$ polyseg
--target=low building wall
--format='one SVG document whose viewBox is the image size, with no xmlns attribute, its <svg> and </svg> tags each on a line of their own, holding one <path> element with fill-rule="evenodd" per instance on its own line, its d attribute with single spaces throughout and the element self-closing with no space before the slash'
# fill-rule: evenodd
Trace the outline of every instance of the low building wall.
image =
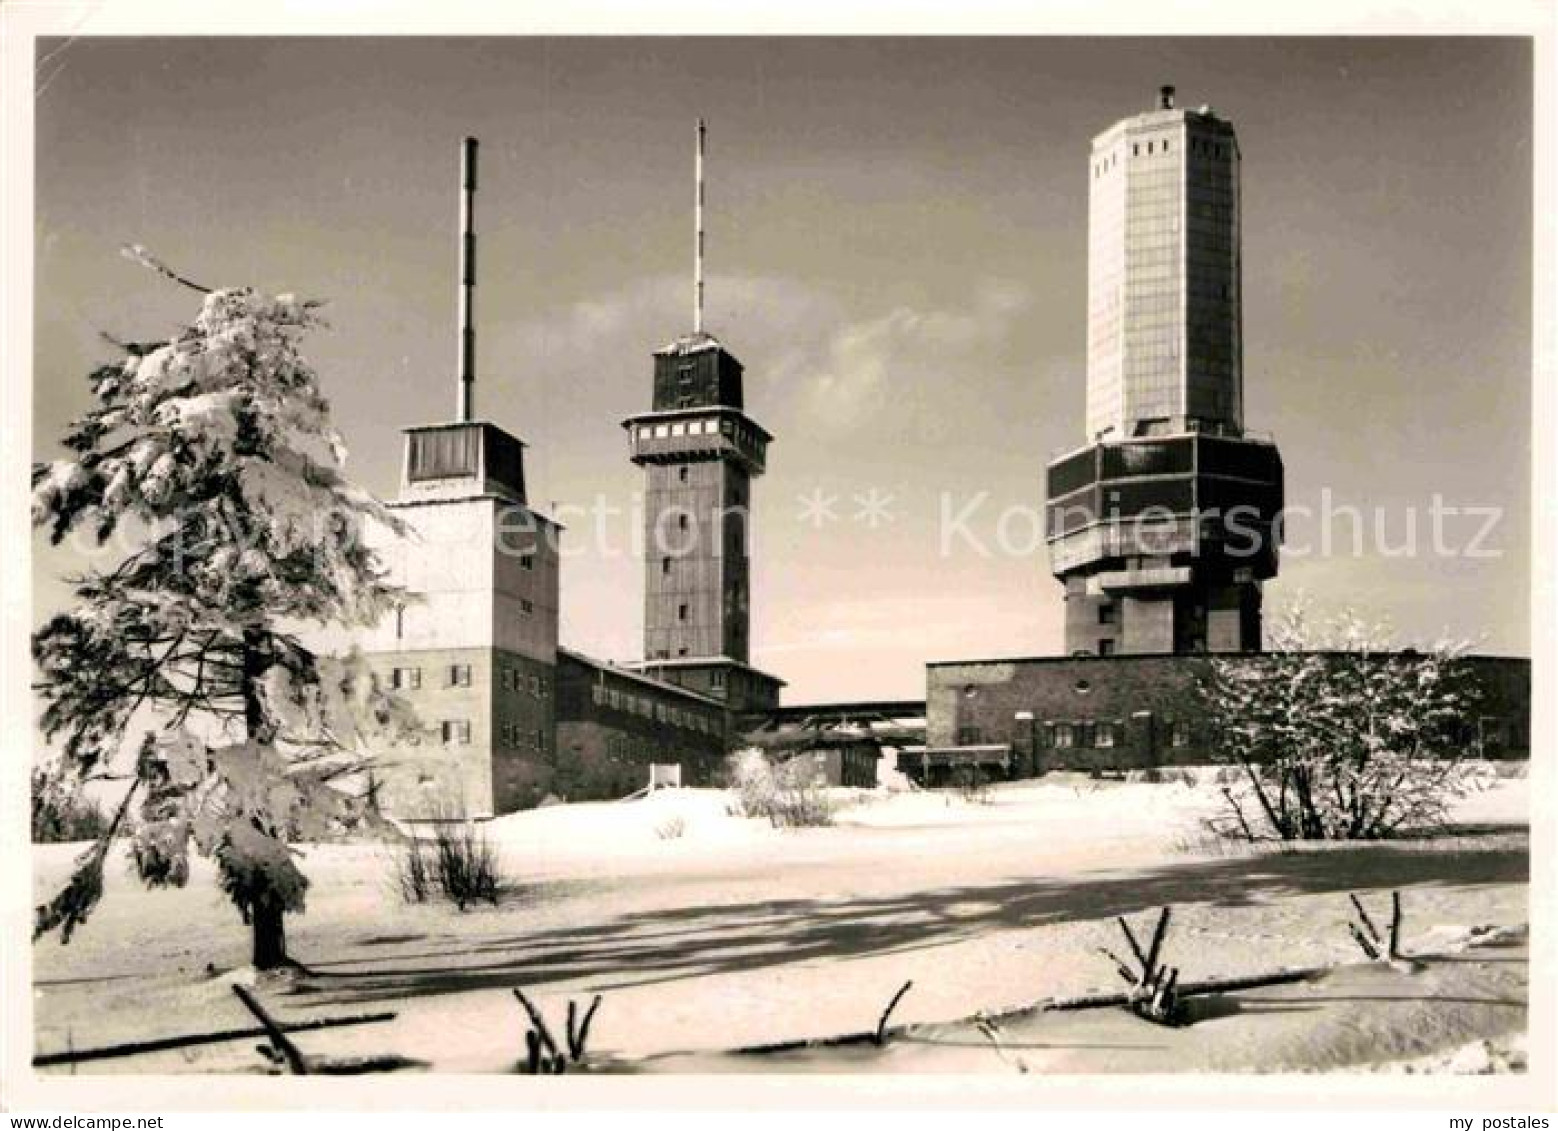
<svg viewBox="0 0 1558 1131">
<path fill-rule="evenodd" d="M 1010 777 L 1028 777 L 1053 770 L 1108 770 L 1211 763 L 1218 760 L 1214 734 L 1197 689 L 1211 670 L 1204 656 L 1153 655 L 1101 657 L 1048 657 L 937 663 L 927 665 L 927 747 L 938 748 L 1008 745 L 1012 752 Z M 1482 700 L 1475 717 L 1466 719 L 1467 737 L 1479 756 L 1501 759 L 1529 758 L 1530 668 L 1529 660 L 1478 656 L 1462 660 L 1474 669 Z"/>
</svg>

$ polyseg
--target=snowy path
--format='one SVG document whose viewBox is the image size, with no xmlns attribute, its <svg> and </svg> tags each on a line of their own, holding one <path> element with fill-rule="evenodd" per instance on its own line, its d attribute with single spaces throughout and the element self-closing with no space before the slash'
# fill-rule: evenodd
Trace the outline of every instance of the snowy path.
<svg viewBox="0 0 1558 1131">
<path fill-rule="evenodd" d="M 314 1054 L 396 1051 L 454 1071 L 508 1071 L 519 1052 L 523 1027 L 509 988 L 520 985 L 557 1010 L 568 996 L 606 995 L 591 1046 L 627 1056 L 732 1046 L 867 1028 L 905 978 L 916 982 L 894 1020 L 941 1021 L 1107 984 L 1112 975 L 1094 948 L 1117 941 L 1111 918 L 1176 905 L 1175 956 L 1186 978 L 1352 959 L 1345 894 L 1406 890 L 1408 936 L 1440 924 L 1511 923 L 1526 920 L 1525 781 L 1511 781 L 1468 801 L 1460 818 L 1491 828 L 1448 845 L 1376 844 L 1288 854 L 1194 854 L 1196 818 L 1210 804 L 1208 791 L 1168 785 L 1030 786 L 999 791 L 990 806 L 917 794 L 852 809 L 837 828 L 780 832 L 726 815 L 724 794 L 691 790 L 638 803 L 558 807 L 503 819 L 492 826 L 510 870 L 529 885 L 502 906 L 459 914 L 449 907 L 407 906 L 389 893 L 386 849 L 326 845 L 308 850 L 309 912 L 289 922 L 291 948 L 317 975 L 266 988 L 266 998 L 287 1017 L 395 1008 L 398 1022 L 308 1035 Z M 226 980 L 207 973 L 243 966 L 247 936 L 202 868 L 184 891 L 145 892 L 112 864 L 104 904 L 68 948 L 50 939 L 35 948 L 39 1050 L 99 1044 L 243 1022 Z M 100 1071 L 243 1071 L 257 1062 L 250 1046 L 239 1044 L 98 1063 Z M 37 852 L 39 893 L 58 883 L 74 850 L 54 846 Z M 686 819 L 685 835 L 666 841 L 655 833 L 673 813 Z"/>
</svg>

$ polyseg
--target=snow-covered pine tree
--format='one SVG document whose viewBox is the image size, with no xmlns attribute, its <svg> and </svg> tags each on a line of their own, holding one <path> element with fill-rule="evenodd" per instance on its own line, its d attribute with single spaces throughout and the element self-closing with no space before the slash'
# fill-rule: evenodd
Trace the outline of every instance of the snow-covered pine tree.
<svg viewBox="0 0 1558 1131">
<path fill-rule="evenodd" d="M 124 346 L 125 356 L 89 375 L 95 404 L 63 437 L 69 457 L 33 467 L 33 520 L 57 543 L 73 533 L 130 547 L 114 564 L 72 579 L 78 604 L 48 621 L 33 637 L 45 736 L 61 743 L 63 765 L 80 779 L 113 776 L 118 759 L 134 754 L 131 784 L 106 835 L 81 859 L 66 889 L 36 911 L 35 938 L 58 927 L 65 942 L 98 902 L 104 855 L 138 792 L 141 809 L 131 851 L 137 872 L 150 885 L 185 883 L 190 842 L 217 861 L 221 885 L 252 930 L 254 966 L 266 970 L 286 963 L 284 915 L 303 910 L 306 882 L 288 842 L 314 839 L 364 809 L 349 789 L 374 734 L 415 726 L 403 704 L 379 686 L 358 656 L 317 657 L 300 635 L 316 626 L 373 624 L 400 600 L 360 535 L 368 522 L 402 533 L 400 520 L 341 474 L 345 451 L 299 339 L 319 321 L 316 303 L 242 289 L 208 290 L 175 275 L 138 247 L 126 254 L 205 295 L 196 322 L 168 341 Z"/>
</svg>

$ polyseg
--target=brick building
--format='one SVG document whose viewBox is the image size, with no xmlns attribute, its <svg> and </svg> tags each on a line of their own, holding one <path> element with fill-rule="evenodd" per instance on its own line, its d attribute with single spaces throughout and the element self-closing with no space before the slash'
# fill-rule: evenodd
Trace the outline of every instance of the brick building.
<svg viewBox="0 0 1558 1131">
<path fill-rule="evenodd" d="M 647 785 L 650 765 L 678 765 L 684 785 L 711 784 L 726 751 L 729 721 L 724 705 L 718 700 L 665 681 L 650 678 L 627 667 L 604 663 L 566 649 L 558 650 L 556 766 L 550 791 L 566 800 L 621 798 Z"/>
<path fill-rule="evenodd" d="M 1210 672 L 1206 657 L 1161 655 L 1110 657 L 1042 657 L 933 663 L 927 665 L 926 748 L 901 757 L 899 766 L 934 783 L 947 778 L 952 767 L 971 763 L 983 766 L 988 776 L 1020 778 L 1057 770 L 1115 770 L 1214 763 L 1219 757 L 1197 688 Z M 1529 758 L 1530 664 L 1526 659 L 1476 656 L 1461 661 L 1472 668 L 1481 699 L 1476 719 L 1467 719 L 1466 741 L 1475 754 L 1495 759 Z"/>
</svg>

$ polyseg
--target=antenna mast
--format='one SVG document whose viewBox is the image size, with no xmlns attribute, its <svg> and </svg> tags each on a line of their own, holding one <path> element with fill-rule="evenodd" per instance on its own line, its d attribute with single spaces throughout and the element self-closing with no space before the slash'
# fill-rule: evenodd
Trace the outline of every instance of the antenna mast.
<svg viewBox="0 0 1558 1131">
<path fill-rule="evenodd" d="M 474 228 L 474 202 L 477 179 L 477 160 L 478 140 L 473 137 L 465 137 L 461 147 L 460 267 L 457 299 L 459 324 L 457 421 L 463 423 L 472 420 L 475 368 L 474 298 L 476 263 L 476 240 Z"/>
<path fill-rule="evenodd" d="M 695 190 L 694 319 L 694 334 L 703 334 L 704 287 L 704 214 L 705 194 L 704 168 L 706 127 L 704 120 L 699 117 L 696 128 Z"/>
</svg>

